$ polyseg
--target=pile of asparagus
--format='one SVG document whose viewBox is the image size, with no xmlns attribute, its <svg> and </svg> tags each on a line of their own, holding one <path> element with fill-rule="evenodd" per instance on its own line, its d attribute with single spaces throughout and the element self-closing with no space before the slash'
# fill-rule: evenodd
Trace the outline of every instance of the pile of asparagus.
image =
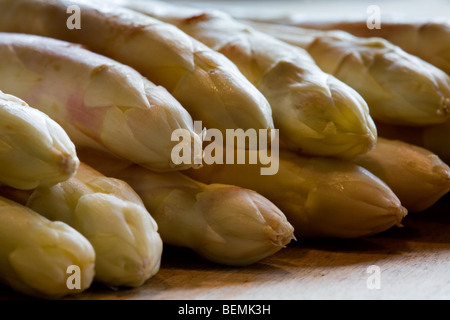
<svg viewBox="0 0 450 320">
<path fill-rule="evenodd" d="M 95 281 L 113 287 L 138 287 L 159 272 L 163 244 L 190 248 L 203 258 L 223 265 L 244 266 L 260 261 L 287 246 L 294 239 L 309 237 L 354 238 L 373 235 L 402 224 L 407 212 L 424 211 L 450 190 L 449 150 L 450 84 L 448 51 L 419 58 L 421 51 L 409 53 L 381 38 L 358 38 L 342 31 L 320 31 L 272 23 L 236 20 L 223 12 L 180 7 L 152 1 L 135 1 L 33 0 L 0 0 L 0 281 L 19 292 L 37 297 L 56 298 L 84 291 Z M 279 169 L 276 175 L 260 175 L 260 164 L 219 164 L 198 166 L 174 163 L 170 154 L 177 143 L 170 138 L 176 129 L 185 129 L 192 145 L 202 144 L 204 132 L 194 130 L 194 120 L 201 120 L 207 129 L 279 129 L 281 144 Z M 69 5 L 81 8 L 81 29 L 67 27 Z M 416 145 L 399 140 L 406 126 L 414 135 Z M 397 141 L 383 138 L 378 128 L 388 133 L 398 132 Z M 443 24 L 439 42 L 450 36 L 450 26 Z M 78 270 L 80 282 L 69 283 L 70 270 Z M 191 163 L 202 155 L 194 152 Z M 259 150 L 246 150 L 248 156 Z M 393 27 L 400 34 L 407 31 Z"/>
</svg>

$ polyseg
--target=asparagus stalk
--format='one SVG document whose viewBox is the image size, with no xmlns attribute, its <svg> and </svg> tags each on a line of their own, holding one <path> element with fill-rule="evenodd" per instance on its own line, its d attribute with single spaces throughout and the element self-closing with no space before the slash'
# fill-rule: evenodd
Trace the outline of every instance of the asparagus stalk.
<svg viewBox="0 0 450 320">
<path fill-rule="evenodd" d="M 131 68 L 72 44 L 58 40 L 31 35 L 0 33 L 0 88 L 23 99 L 48 115 L 62 126 L 77 146 L 88 146 L 109 151 L 119 156 L 159 171 L 168 171 L 189 168 L 187 164 L 175 166 L 171 158 L 172 148 L 178 143 L 171 140 L 174 130 L 183 129 L 190 135 L 192 144 L 202 144 L 199 135 L 194 132 L 192 118 L 188 113 L 164 88 L 156 86 Z M 200 155 L 193 153 L 193 158 Z"/>
<path fill-rule="evenodd" d="M 422 211 L 430 207 L 434 204 L 444 195 L 450 191 L 450 168 L 435 154 L 423 148 L 400 141 L 379 138 L 375 148 L 366 154 L 361 155 L 354 159 L 355 163 L 365 168 L 385 182 L 394 192 L 398 197 L 405 208 L 410 212 Z"/>
<path fill-rule="evenodd" d="M 296 19 L 290 23 L 307 28 L 326 30 L 341 30 L 352 34 L 359 37 L 381 37 L 398 46 L 409 53 L 415 55 L 432 64 L 450 75 L 450 23 L 445 20 L 408 21 L 396 19 L 383 19 L 381 29 L 368 29 L 365 19 L 353 20 L 341 19 L 331 21 L 325 21 L 318 19 L 309 20 Z"/>
<path fill-rule="evenodd" d="M 318 31 L 289 26 L 249 22 L 250 25 L 279 39 L 307 50 L 321 69 L 335 76 L 359 92 L 368 103 L 371 115 L 376 120 L 399 125 L 426 125 L 443 123 L 450 117 L 450 76 L 427 62 L 405 52 L 400 48 L 381 38 L 358 38 L 341 31 Z"/>
<path fill-rule="evenodd" d="M 190 113 L 194 119 L 203 121 L 206 126 L 223 130 L 240 128 L 245 129 L 273 129 L 273 121 L 269 104 L 259 91 L 240 73 L 236 66 L 223 56 L 191 38 L 173 26 L 126 9 L 115 7 L 109 3 L 104 4 L 81 0 L 0 0 L 0 30 L 10 32 L 32 33 L 83 44 L 89 47 L 89 49 L 131 66 L 156 84 L 164 86 Z M 79 6 L 81 14 L 81 28 L 72 30 L 66 27 L 69 16 L 66 10 L 71 6 Z"/>
<path fill-rule="evenodd" d="M 201 41 L 213 49 L 222 53 L 235 63 L 241 71 L 266 97 L 271 105 L 275 126 L 280 129 L 280 137 L 289 147 L 305 154 L 350 158 L 358 154 L 365 153 L 373 147 L 376 137 L 376 131 L 369 113 L 367 105 L 360 95 L 348 86 L 334 77 L 323 72 L 314 62 L 310 55 L 304 50 L 287 44 L 238 22 L 222 12 L 188 8 L 152 1 L 125 1 L 118 3 L 176 26 L 191 36 Z"/>
<path fill-rule="evenodd" d="M 423 146 L 437 154 L 443 160 L 450 165 L 450 121 L 440 125 L 431 126 L 424 128 L 423 137 Z"/>
<path fill-rule="evenodd" d="M 64 223 L 60 222 L 51 222 L 30 209 L 4 198 L 0 196 L 0 282 L 9 286 L 18 292 L 28 295 L 44 298 L 59 298 L 64 296 L 81 292 L 87 289 L 91 284 L 94 277 L 94 269 L 95 253 L 90 243 L 78 232 Z M 79 268 L 79 281 L 69 279 L 73 265 Z"/>
<path fill-rule="evenodd" d="M 230 164 L 205 166 L 199 169 L 186 171 L 188 175 L 205 183 L 227 183 L 254 190 L 267 198 L 280 208 L 294 228 L 296 237 L 322 237 L 355 238 L 373 235 L 400 224 L 407 211 L 401 204 L 398 198 L 388 186 L 378 178 L 365 169 L 351 162 L 334 159 L 302 157 L 282 149 L 280 153 L 279 169 L 276 175 L 260 175 L 260 165 L 234 165 Z"/>
<path fill-rule="evenodd" d="M 423 132 L 426 127 L 408 126 L 393 125 L 380 122 L 377 122 L 376 124 L 379 131 L 379 136 L 387 139 L 394 140 L 399 140 L 411 144 L 423 147 Z"/>
<path fill-rule="evenodd" d="M 82 163 L 76 175 L 69 180 L 47 188 L 42 187 L 35 190 L 30 194 L 25 195 L 13 190 L 4 190 L 3 194 L 17 201 L 25 202 L 26 206 L 53 221 L 62 221 L 77 230 L 89 240 L 96 252 L 95 273 L 95 281 L 103 283 L 109 286 L 121 286 L 136 287 L 140 286 L 159 271 L 162 251 L 162 241 L 157 231 L 158 227 L 139 197 L 129 185 L 120 180 L 106 177 L 88 166 Z"/>
<path fill-rule="evenodd" d="M 399 140 L 422 147 L 434 153 L 447 164 L 450 165 L 450 121 L 446 122 L 447 123 L 437 125 L 422 127 L 412 127 L 388 125 L 380 123 L 376 126 L 380 129 L 381 135 L 387 138 Z"/>
<path fill-rule="evenodd" d="M 159 228 L 159 232 L 165 244 L 190 248 L 200 256 L 210 261 L 226 265 L 239 266 L 249 265 L 265 258 L 277 252 L 287 245 L 293 237 L 293 228 L 284 215 L 277 207 L 265 198 L 253 191 L 233 186 L 217 184 L 206 185 L 193 180 L 179 172 L 167 173 L 157 173 L 107 156 L 91 150 L 80 150 L 80 158 L 102 172 L 128 182 L 139 195 L 157 223 Z"/>
<path fill-rule="evenodd" d="M 47 186 L 69 179 L 76 171 L 79 164 L 74 145 L 65 132 L 56 122 L 43 113 L 30 107 L 23 101 L 11 95 L 5 94 L 0 91 L 0 183 L 21 189 L 33 189 L 40 185 Z"/>
</svg>

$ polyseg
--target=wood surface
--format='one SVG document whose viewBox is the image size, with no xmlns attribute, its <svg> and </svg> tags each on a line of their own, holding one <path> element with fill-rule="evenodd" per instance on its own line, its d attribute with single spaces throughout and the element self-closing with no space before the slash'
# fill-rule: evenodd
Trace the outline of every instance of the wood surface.
<svg viewBox="0 0 450 320">
<path fill-rule="evenodd" d="M 344 240 L 330 239 L 307 240 L 301 239 L 274 255 L 254 265 L 242 268 L 226 267 L 206 262 L 188 250 L 170 247 L 165 247 L 160 272 L 140 288 L 115 290 L 99 285 L 94 285 L 86 292 L 65 299 L 92 299 L 201 300 L 209 299 L 240 300 L 360 299 L 412 299 L 429 299 L 446 300 L 450 299 L 450 196 L 449 194 L 428 210 L 420 213 L 409 214 L 405 219 L 403 228 L 396 227 L 378 235 L 361 239 Z M 368 289 L 367 284 L 368 278 L 373 275 L 367 272 L 367 268 L 372 265 L 377 265 L 381 270 L 380 289 Z M 6 287 L 0 287 L 0 299 L 31 299 L 15 293 Z"/>
</svg>

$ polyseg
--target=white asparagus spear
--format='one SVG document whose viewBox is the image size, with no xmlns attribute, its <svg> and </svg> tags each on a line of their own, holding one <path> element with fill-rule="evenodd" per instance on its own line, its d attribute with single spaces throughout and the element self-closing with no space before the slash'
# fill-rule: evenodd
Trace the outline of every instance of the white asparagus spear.
<svg viewBox="0 0 450 320">
<path fill-rule="evenodd" d="M 145 207 L 140 198 L 130 186 L 123 181 L 104 176 L 82 162 L 76 175 L 70 179 L 51 187 L 39 187 L 31 193 L 21 193 L 16 190 L 2 189 L 0 193 L 6 197 L 24 204 L 31 209 L 52 221 L 61 221 L 68 224 L 86 237 L 92 245 L 96 253 L 95 272 L 95 281 L 103 283 L 109 286 L 118 286 L 139 287 L 159 271 L 162 251 L 162 242 L 157 230 L 157 225 Z"/>
<path fill-rule="evenodd" d="M 283 149 L 280 153 L 279 169 L 276 175 L 260 175 L 261 165 L 241 164 L 216 164 L 186 171 L 188 175 L 205 183 L 225 183 L 251 189 L 266 197 L 281 209 L 295 229 L 295 234 L 297 238 L 315 237 L 358 238 L 376 234 L 400 224 L 407 212 L 396 195 L 384 182 L 364 168 L 349 161 L 344 161 L 336 159 L 303 157 Z"/>
<path fill-rule="evenodd" d="M 420 127 L 397 126 L 378 123 L 377 125 L 380 129 L 382 136 L 387 138 L 400 140 L 415 145 L 420 146 L 434 153 L 447 164 L 450 165 L 450 121 L 446 122 L 447 123 L 432 126 Z"/>
<path fill-rule="evenodd" d="M 399 198 L 403 206 L 410 212 L 422 211 L 430 207 L 434 204 L 444 195 L 450 191 L 450 168 L 435 154 L 429 150 L 400 141 L 381 138 L 379 138 L 375 148 L 366 154 L 356 157 L 353 161 L 357 164 L 365 168 L 385 182 L 394 192 Z"/>
<path fill-rule="evenodd" d="M 288 23 L 307 28 L 326 30 L 340 30 L 348 32 L 359 37 L 380 37 L 385 39 L 400 47 L 407 52 L 417 56 L 439 68 L 450 75 L 450 21 L 443 19 L 398 19 L 398 17 L 384 18 L 382 21 L 382 27 L 369 29 L 365 19 L 356 19 L 352 20 L 343 18 L 338 18 L 331 21 L 327 21 L 316 17 L 298 17 Z"/>
<path fill-rule="evenodd" d="M 90 287 L 94 277 L 95 252 L 91 244 L 76 230 L 61 222 L 52 222 L 28 208 L 0 196 L 0 281 L 21 293 L 42 298 L 59 298 L 64 296 L 81 292 Z"/>
<path fill-rule="evenodd" d="M 156 84 L 164 86 L 190 113 L 195 120 L 202 120 L 207 127 L 224 130 L 240 128 L 245 129 L 273 129 L 273 121 L 269 104 L 262 94 L 240 73 L 236 66 L 223 56 L 190 37 L 175 27 L 144 15 L 106 3 L 78 0 L 0 0 L 0 31 L 31 33 L 83 44 L 93 51 L 110 57 L 134 68 Z M 69 17 L 67 11 L 70 6 L 77 6 L 81 13 L 81 29 L 69 29 L 66 24 Z"/>
<path fill-rule="evenodd" d="M 347 158 L 366 152 L 373 147 L 376 137 L 376 132 L 366 103 L 356 91 L 334 77 L 322 71 L 305 50 L 292 46 L 253 29 L 239 22 L 222 12 L 188 8 L 155 1 L 124 1 L 118 1 L 118 3 L 161 20 L 171 23 L 193 37 L 201 41 L 213 49 L 222 53 L 235 63 L 241 71 L 266 97 L 271 105 L 275 125 L 280 131 L 280 137 L 291 148 L 306 154 Z"/>
<path fill-rule="evenodd" d="M 404 125 L 416 125 L 420 126 L 443 123 L 450 117 L 450 76 L 441 70 L 421 59 L 407 53 L 391 43 L 381 38 L 359 38 L 342 31 L 322 31 L 306 29 L 293 26 L 247 22 L 252 26 L 277 38 L 291 44 L 307 50 L 321 69 L 335 76 L 359 92 L 368 103 L 371 115 L 374 119 L 388 123 Z"/>
<path fill-rule="evenodd" d="M 49 186 L 68 179 L 75 174 L 79 164 L 74 145 L 66 133 L 58 124 L 45 114 L 29 106 L 23 101 L 11 95 L 5 94 L 0 91 L 0 182 L 15 188 L 24 189 L 33 189 L 40 185 Z"/>
<path fill-rule="evenodd" d="M 428 149 L 436 153 L 443 160 L 450 166 L 450 121 L 445 123 L 440 125 L 426 127 L 423 131 L 423 146 Z"/>
<path fill-rule="evenodd" d="M 77 45 L 49 38 L 23 34 L 0 33 L 0 90 L 13 94 L 50 116 L 63 127 L 76 146 L 88 146 L 107 150 L 119 156 L 155 170 L 166 171 L 185 169 L 192 165 L 174 165 L 171 158 L 172 149 L 178 142 L 170 140 L 175 129 L 183 129 L 190 135 L 192 144 L 201 144 L 201 138 L 194 132 L 192 117 L 164 88 L 155 85 L 146 79 L 133 69 L 108 58 L 91 52 Z"/>
<path fill-rule="evenodd" d="M 107 175 L 122 179 L 130 184 L 142 199 L 145 205 L 158 224 L 160 234 L 165 244 L 190 248 L 205 259 L 222 264 L 236 266 L 243 266 L 255 263 L 277 252 L 287 245 L 293 238 L 293 228 L 284 215 L 274 204 L 254 191 L 233 186 L 218 184 L 205 185 L 189 178 L 180 172 L 164 173 L 156 173 L 141 167 L 124 162 L 91 150 L 80 150 L 81 159 Z"/>
</svg>

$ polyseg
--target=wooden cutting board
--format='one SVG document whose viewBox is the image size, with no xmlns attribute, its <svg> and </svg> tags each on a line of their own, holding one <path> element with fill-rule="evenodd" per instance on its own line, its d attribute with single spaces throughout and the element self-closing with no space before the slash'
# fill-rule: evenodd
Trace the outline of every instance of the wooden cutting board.
<svg viewBox="0 0 450 320">
<path fill-rule="evenodd" d="M 229 300 L 266 299 L 270 300 L 325 299 L 450 299 L 450 195 L 447 196 L 430 209 L 421 213 L 411 214 L 405 218 L 403 228 L 394 228 L 376 236 L 361 239 L 347 240 L 326 239 L 314 240 L 300 239 L 278 253 L 256 264 L 244 268 L 224 267 L 204 261 L 188 250 L 165 247 L 160 272 L 140 288 L 113 290 L 96 284 L 86 292 L 66 299 L 116 299 L 187 300 L 222 299 Z M 0 286 L 0 299 L 30 299 L 14 293 L 8 288 Z M 379 289 L 373 287 L 375 272 L 367 273 L 368 268 L 373 265 L 378 266 L 380 273 Z"/>
</svg>

